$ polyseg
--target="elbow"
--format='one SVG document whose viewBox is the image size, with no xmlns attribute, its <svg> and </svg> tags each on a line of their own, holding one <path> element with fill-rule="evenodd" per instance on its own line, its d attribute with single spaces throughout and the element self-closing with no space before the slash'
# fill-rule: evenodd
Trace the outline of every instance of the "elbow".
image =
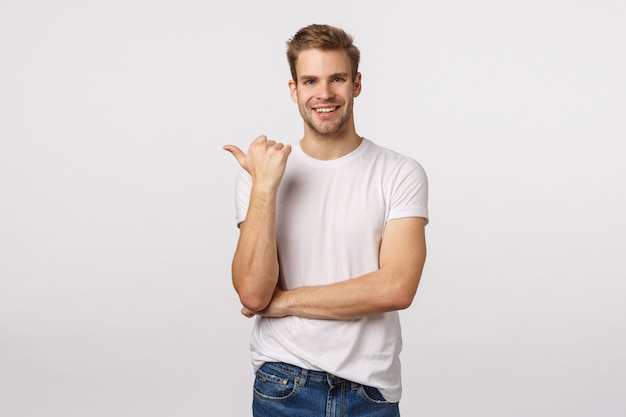
<svg viewBox="0 0 626 417">
<path fill-rule="evenodd" d="M 238 295 L 241 305 L 251 310 L 257 312 L 261 311 L 268 306 L 272 298 L 274 287 L 265 286 L 256 284 L 263 281 L 248 276 L 246 279 L 236 280 L 238 279 L 233 279 L 234 288 Z"/>
<path fill-rule="evenodd" d="M 241 262 L 233 261 L 231 273 L 232 273 L 232 283 L 242 305 L 248 309 L 257 312 L 264 310 L 271 302 L 278 280 L 278 271 L 277 264 L 275 269 L 254 267 Z"/>
<path fill-rule="evenodd" d="M 402 310 L 406 309 L 410 307 L 414 299 L 415 292 L 403 291 L 396 294 L 393 298 L 391 310 Z"/>
<path fill-rule="evenodd" d="M 417 284 L 419 283 L 419 279 L 413 280 L 396 285 L 394 289 L 391 291 L 390 300 L 390 310 L 403 310 L 409 308 L 412 304 L 414 300 L 417 290 Z"/>
<path fill-rule="evenodd" d="M 260 296 L 255 292 L 250 292 L 242 291 L 238 292 L 240 301 L 243 306 L 252 311 L 259 312 L 266 308 L 271 300 L 271 297 L 264 297 Z"/>
<path fill-rule="evenodd" d="M 397 271 L 389 276 L 388 282 L 390 282 L 390 297 L 392 305 L 393 310 L 404 310 L 409 308 L 412 304 L 416 295 L 421 278 L 423 265 L 423 261 L 419 266 L 402 271 Z"/>
</svg>

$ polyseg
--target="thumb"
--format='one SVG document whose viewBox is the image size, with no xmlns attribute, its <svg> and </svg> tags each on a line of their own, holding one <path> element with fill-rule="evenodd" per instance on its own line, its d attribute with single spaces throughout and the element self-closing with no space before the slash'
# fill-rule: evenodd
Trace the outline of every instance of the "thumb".
<svg viewBox="0 0 626 417">
<path fill-rule="evenodd" d="M 241 149 L 234 145 L 224 145 L 223 149 L 231 153 L 237 160 L 241 165 L 246 155 L 245 154 Z"/>
</svg>

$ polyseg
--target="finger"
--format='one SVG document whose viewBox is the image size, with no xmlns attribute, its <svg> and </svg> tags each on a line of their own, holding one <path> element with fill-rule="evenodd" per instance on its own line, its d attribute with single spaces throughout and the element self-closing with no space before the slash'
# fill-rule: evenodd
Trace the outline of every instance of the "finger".
<svg viewBox="0 0 626 417">
<path fill-rule="evenodd" d="M 284 150 L 287 156 L 291 153 L 292 147 L 291 149 L 291 145 L 286 145 L 282 143 L 275 143 L 277 144 L 273 147 L 277 150 Z"/>
<path fill-rule="evenodd" d="M 236 146 L 234 145 L 224 145 L 223 149 L 231 153 L 237 160 L 240 164 L 242 164 L 245 157 L 246 156 L 244 152 Z"/>
<path fill-rule="evenodd" d="M 268 140 L 266 135 L 259 135 L 253 142 L 253 144 L 256 143 L 258 144 L 266 142 Z"/>
</svg>

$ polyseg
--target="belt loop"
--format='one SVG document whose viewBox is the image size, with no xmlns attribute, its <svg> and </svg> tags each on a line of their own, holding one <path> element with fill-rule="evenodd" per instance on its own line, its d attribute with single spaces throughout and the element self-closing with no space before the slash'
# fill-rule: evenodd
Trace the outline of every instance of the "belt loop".
<svg viewBox="0 0 626 417">
<path fill-rule="evenodd" d="M 301 368 L 301 373 L 296 377 L 299 386 L 302 387 L 305 385 L 308 377 L 308 370 L 306 369 Z"/>
</svg>

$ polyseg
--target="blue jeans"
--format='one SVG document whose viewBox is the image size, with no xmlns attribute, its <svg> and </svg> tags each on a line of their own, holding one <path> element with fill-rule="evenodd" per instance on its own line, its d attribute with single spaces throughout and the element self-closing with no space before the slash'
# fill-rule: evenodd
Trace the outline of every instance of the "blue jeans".
<svg viewBox="0 0 626 417">
<path fill-rule="evenodd" d="M 377 389 L 342 379 L 328 373 L 308 370 L 284 363 L 266 363 L 257 372 L 254 384 L 253 417 L 399 417 L 399 404 L 387 402 Z"/>
</svg>

